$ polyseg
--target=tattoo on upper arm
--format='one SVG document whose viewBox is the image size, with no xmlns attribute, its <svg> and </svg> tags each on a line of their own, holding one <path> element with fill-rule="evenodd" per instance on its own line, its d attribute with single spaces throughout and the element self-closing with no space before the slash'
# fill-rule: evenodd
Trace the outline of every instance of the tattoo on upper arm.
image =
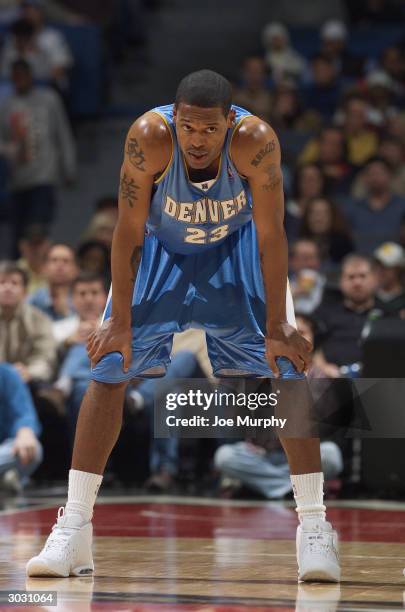
<svg viewBox="0 0 405 612">
<path fill-rule="evenodd" d="M 127 145 L 126 153 L 131 164 L 139 170 L 144 172 L 145 170 L 144 164 L 146 160 L 145 155 L 138 142 L 136 138 L 129 138 Z"/>
<path fill-rule="evenodd" d="M 276 146 L 275 140 L 274 139 L 272 140 L 267 142 L 264 148 L 261 149 L 251 161 L 251 165 L 255 166 L 256 168 L 261 163 L 262 159 L 270 153 L 274 151 Z"/>
<path fill-rule="evenodd" d="M 141 260 L 142 254 L 142 246 L 139 246 L 139 245 L 134 248 L 130 258 L 130 264 L 132 272 L 132 276 L 131 281 L 134 282 L 136 278 L 139 265 Z"/>
<path fill-rule="evenodd" d="M 126 201 L 132 209 L 134 205 L 134 202 L 138 200 L 137 191 L 140 187 L 136 184 L 133 178 L 130 178 L 124 173 L 121 179 L 120 184 L 120 194 L 122 198 Z"/>
<path fill-rule="evenodd" d="M 265 168 L 265 172 L 267 176 L 267 182 L 262 186 L 263 190 L 267 191 L 273 191 L 279 187 L 282 182 L 282 178 L 281 169 L 279 165 L 274 163 L 275 164 L 270 164 Z"/>
</svg>

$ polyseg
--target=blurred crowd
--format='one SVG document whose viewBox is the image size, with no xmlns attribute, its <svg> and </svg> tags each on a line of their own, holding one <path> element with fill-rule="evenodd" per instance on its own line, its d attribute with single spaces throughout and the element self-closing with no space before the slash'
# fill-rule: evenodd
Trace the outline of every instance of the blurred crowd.
<svg viewBox="0 0 405 612">
<path fill-rule="evenodd" d="M 348 51 L 349 32 L 343 21 L 325 22 L 320 31 L 320 47 L 314 57 L 306 58 L 294 49 L 287 26 L 272 22 L 262 30 L 263 54 L 245 58 L 233 100 L 272 124 L 281 142 L 286 205 L 285 226 L 290 248 L 290 283 L 300 331 L 316 345 L 309 378 L 326 380 L 364 376 L 389 376 L 393 371 L 389 356 L 376 374 L 372 344 L 405 339 L 405 39 L 393 41 L 376 61 Z M 22 2 L 0 57 L 0 70 L 10 76 L 15 90 L 5 101 L 0 117 L 0 147 L 11 168 L 11 216 L 13 243 L 9 259 L 0 263 L 0 485 L 18 491 L 46 455 L 36 477 L 47 479 L 62 477 L 70 454 L 80 403 L 90 378 L 90 367 L 85 348 L 87 336 L 100 322 L 110 281 L 110 248 L 117 215 L 117 199 L 107 196 L 96 203 L 92 219 L 77 248 L 51 242 L 48 231 L 53 215 L 58 172 L 68 181 L 75 179 L 75 151 L 69 121 L 60 95 L 68 85 L 72 57 L 61 35 L 46 29 L 37 2 Z M 248 441 L 202 447 L 191 452 L 174 439 L 154 440 L 152 421 L 155 381 L 136 381 L 126 392 L 124 432 L 108 467 L 112 474 L 124 481 L 140 480 L 149 490 L 168 491 L 187 470 L 204 478 L 207 472 L 204 452 L 220 476 L 220 490 L 227 495 L 236 482 L 270 499 L 290 494 L 288 466 L 279 445 L 265 450 Z M 176 339 L 171 365 L 165 378 L 171 389 L 179 377 L 213 378 L 202 335 L 192 330 Z M 345 471 L 340 441 L 325 438 L 322 445 L 322 460 L 327 479 L 333 481 Z M 38 37 L 35 53 L 51 49 L 48 62 L 32 55 L 32 36 Z M 138 435 L 138 454 L 128 474 L 128 454 L 134 453 L 134 436 Z M 42 129 L 30 130 L 26 117 L 28 110 Z M 48 88 L 34 85 L 45 69 Z M 66 2 L 70 10 L 80 11 L 80 4 Z"/>
</svg>

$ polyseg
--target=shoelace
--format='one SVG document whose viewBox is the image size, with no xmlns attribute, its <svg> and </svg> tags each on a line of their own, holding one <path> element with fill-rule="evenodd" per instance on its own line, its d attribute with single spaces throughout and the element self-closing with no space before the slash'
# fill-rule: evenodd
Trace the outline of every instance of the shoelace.
<svg viewBox="0 0 405 612">
<path fill-rule="evenodd" d="M 58 510 L 57 521 L 53 526 L 51 535 L 50 535 L 46 544 L 45 549 L 48 552 L 57 549 L 59 550 L 67 544 L 68 540 L 71 535 L 72 530 L 76 530 L 79 528 L 71 527 L 65 528 L 58 524 L 60 519 L 63 519 L 65 515 L 65 508 L 61 506 Z M 57 528 L 57 532 L 55 531 Z"/>
<path fill-rule="evenodd" d="M 334 546 L 333 541 L 332 534 L 327 534 L 320 531 L 317 531 L 315 536 L 307 540 L 307 546 L 309 546 L 311 553 L 319 553 L 325 555 L 327 555 L 330 550 L 337 554 Z"/>
</svg>

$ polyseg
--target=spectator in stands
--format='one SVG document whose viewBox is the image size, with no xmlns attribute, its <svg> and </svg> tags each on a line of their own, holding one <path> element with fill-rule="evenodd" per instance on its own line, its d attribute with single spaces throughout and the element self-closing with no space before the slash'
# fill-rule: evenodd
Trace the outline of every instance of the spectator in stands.
<svg viewBox="0 0 405 612">
<path fill-rule="evenodd" d="M 320 32 L 321 42 L 321 46 L 320 53 L 332 61 L 338 74 L 347 77 L 358 78 L 362 76 L 364 63 L 363 58 L 351 54 L 347 47 L 348 32 L 344 22 L 337 20 L 328 20 L 322 27 Z"/>
<path fill-rule="evenodd" d="M 25 302 L 28 279 L 26 273 L 20 269 L 15 263 L 3 261 L 0 265 L 0 360 L 12 364 L 18 371 L 23 380 L 30 383 L 47 382 L 52 378 L 56 362 L 56 348 L 50 319 L 36 308 Z"/>
<path fill-rule="evenodd" d="M 192 378 L 205 378 L 212 379 L 212 370 L 207 351 L 205 335 L 201 330 L 191 329 L 174 335 L 171 362 L 164 377 L 157 381 L 152 379 L 142 381 L 136 388 L 132 388 L 129 393 L 129 407 L 132 412 L 143 408 L 149 412 L 152 432 L 153 428 L 154 403 L 159 397 L 163 397 L 168 390 L 175 392 L 184 391 L 179 379 Z M 179 468 L 179 440 L 175 438 L 157 438 L 153 437 L 151 441 L 150 458 L 150 468 L 151 476 L 144 485 L 148 490 L 156 492 L 166 492 L 171 489 Z"/>
<path fill-rule="evenodd" d="M 371 260 L 364 256 L 355 253 L 347 256 L 343 262 L 340 280 L 341 298 L 336 300 L 324 299 L 313 315 L 319 326 L 321 331 L 320 349 L 316 352 L 314 363 L 320 366 L 330 378 L 340 377 L 341 367 L 363 362 L 360 344 L 361 333 L 369 315 L 375 304 L 376 277 Z"/>
<path fill-rule="evenodd" d="M 305 68 L 305 60 L 292 48 L 288 31 L 286 27 L 280 23 L 270 23 L 265 26 L 262 36 L 262 41 L 265 48 L 265 63 L 270 70 L 272 77 L 276 83 L 287 77 L 291 77 L 295 79 L 300 79 Z"/>
<path fill-rule="evenodd" d="M 319 113 L 326 121 L 332 118 L 340 98 L 341 87 L 339 82 L 337 70 L 333 61 L 325 56 L 318 54 L 312 58 L 310 66 L 310 82 L 303 90 L 304 98 L 306 107 Z"/>
<path fill-rule="evenodd" d="M 0 489 L 16 492 L 20 492 L 27 483 L 30 476 L 36 469 L 42 461 L 42 448 L 38 438 L 41 428 L 29 390 L 14 367 L 4 363 L 0 363 Z"/>
<path fill-rule="evenodd" d="M 392 242 L 388 242 L 383 244 L 374 251 L 374 258 L 376 262 L 377 288 L 375 306 L 384 316 L 398 314 L 405 319 L 405 288 L 404 283 L 405 261 L 405 251 L 400 245 Z"/>
<path fill-rule="evenodd" d="M 380 142 L 378 151 L 378 155 L 386 161 L 391 168 L 392 174 L 391 187 L 394 194 L 405 196 L 405 146 L 398 137 L 386 136 Z M 366 197 L 366 187 L 364 173 L 360 172 L 353 184 L 352 189 L 352 197 L 359 199 Z"/>
<path fill-rule="evenodd" d="M 368 124 L 368 104 L 361 96 L 351 96 L 346 99 L 341 117 L 342 125 L 346 140 L 348 161 L 354 166 L 359 167 L 366 163 L 370 157 L 376 155 L 379 141 L 378 136 L 375 130 L 370 128 Z"/>
<path fill-rule="evenodd" d="M 327 182 L 328 193 L 334 195 L 345 194 L 349 192 L 352 179 L 352 171 L 347 159 L 347 149 L 344 135 L 341 129 L 336 126 L 329 125 L 322 128 L 319 136 L 308 143 L 302 152 L 299 159 L 299 163 L 318 163 L 324 175 Z"/>
<path fill-rule="evenodd" d="M 30 66 L 23 60 L 18 60 L 13 64 L 12 73 L 15 93 L 5 100 L 0 110 L 0 142 L 7 146 L 11 168 L 10 185 L 12 193 L 12 221 L 16 242 L 22 236 L 27 226 L 37 223 L 49 226 L 53 218 L 55 203 L 55 190 L 59 177 L 60 165 L 66 180 L 73 181 L 75 174 L 75 148 L 70 128 L 58 95 L 49 88 L 34 88 Z"/>
<path fill-rule="evenodd" d="M 364 171 L 364 181 L 366 189 L 366 197 L 353 203 L 346 203 L 344 207 L 344 214 L 351 226 L 356 249 L 361 252 L 370 254 L 382 243 L 386 241 L 399 241 L 401 224 L 405 218 L 405 198 L 393 193 L 392 186 L 392 172 L 390 166 L 384 159 L 376 157 L 369 160 Z"/>
<path fill-rule="evenodd" d="M 393 45 L 388 47 L 382 52 L 380 64 L 383 72 L 389 76 L 392 82 L 394 92 L 398 98 L 404 99 L 405 93 L 405 56 L 404 51 L 399 45 Z"/>
<path fill-rule="evenodd" d="M 299 229 L 307 203 L 314 198 L 321 197 L 326 195 L 326 183 L 325 178 L 319 165 L 315 163 L 308 163 L 300 166 L 296 169 L 293 186 L 292 198 L 288 199 L 286 203 L 285 226 L 287 235 L 289 240 L 294 240 L 298 237 Z"/>
<path fill-rule="evenodd" d="M 379 147 L 379 156 L 385 160 L 390 166 L 392 173 L 392 178 L 391 185 L 394 192 L 405 197 L 405 145 L 400 140 L 393 137 L 386 137 L 381 140 Z"/>
<path fill-rule="evenodd" d="M 300 98 L 296 84 L 290 79 L 278 82 L 273 98 L 273 103 L 270 122 L 277 132 L 281 130 L 292 130 L 300 132 L 314 132 L 319 130 L 322 123 L 322 119 L 319 113 L 310 109 L 305 109 Z"/>
<path fill-rule="evenodd" d="M 46 18 L 53 22 L 67 23 L 73 25 L 83 24 L 84 20 L 81 16 L 64 8 L 60 3 L 59 0 L 44 0 L 42 4 Z M 21 15 L 22 4 L 21 0 L 0 0 L 0 23 L 8 25 L 10 24 Z"/>
<path fill-rule="evenodd" d="M 386 126 L 386 135 L 398 139 L 405 147 L 405 112 L 403 111 L 388 118 Z"/>
<path fill-rule="evenodd" d="M 44 271 L 47 255 L 51 245 L 47 233 L 41 225 L 38 224 L 27 227 L 25 232 L 18 244 L 21 257 L 18 261 L 18 266 L 26 272 L 28 277 L 27 295 L 34 293 L 37 289 L 45 287 L 47 283 Z"/>
<path fill-rule="evenodd" d="M 77 262 L 79 267 L 82 271 L 86 271 L 98 274 L 104 278 L 107 286 L 110 281 L 110 252 L 108 247 L 102 242 L 94 240 L 90 240 L 80 244 L 77 250 L 76 255 Z"/>
<path fill-rule="evenodd" d="M 283 497 L 291 492 L 291 485 L 289 468 L 284 452 L 278 442 L 274 442 L 274 447 L 266 449 L 247 441 L 221 445 L 217 450 L 214 458 L 215 466 L 223 478 L 232 479 L 232 487 L 237 490 L 242 485 L 270 499 Z M 338 445 L 331 441 L 322 441 L 321 446 L 321 459 L 325 480 L 336 479 L 343 469 L 343 462 L 342 453 Z M 297 315 L 297 327 L 299 331 L 307 340 L 313 344 L 314 340 L 313 324 L 311 319 Z M 318 376 L 325 377 L 324 371 L 312 364 L 308 373 L 308 378 L 312 379 Z M 314 393 L 318 388 L 314 385 L 310 385 L 315 401 L 319 399 L 326 386 L 322 379 L 318 394 Z M 322 409 L 330 413 L 332 407 L 322 401 Z M 230 496 L 229 486 L 227 483 L 227 491 L 222 490 Z"/>
<path fill-rule="evenodd" d="M 28 302 L 46 314 L 53 322 L 53 333 L 55 338 L 58 342 L 62 342 L 70 329 L 70 325 L 71 319 L 75 314 L 71 293 L 71 289 L 73 281 L 77 274 L 77 268 L 75 260 L 75 254 L 72 248 L 63 244 L 55 244 L 49 249 L 44 270 L 47 281 L 47 286 L 39 289 L 29 297 Z"/>
<path fill-rule="evenodd" d="M 59 407 L 66 401 L 66 405 L 72 443 L 81 402 L 90 380 L 91 369 L 89 360 L 87 355 L 86 344 L 89 334 L 94 331 L 99 324 L 106 302 L 106 293 L 103 277 L 97 274 L 88 272 L 81 272 L 74 280 L 72 286 L 72 301 L 76 314 L 69 321 L 70 327 L 64 340 L 64 345 L 67 351 L 59 371 L 58 379 L 53 389 L 43 391 L 40 396 L 48 398 Z"/>
<path fill-rule="evenodd" d="M 5 44 L 2 55 L 2 76 L 9 76 L 12 65 L 18 59 L 24 59 L 30 64 L 34 78 L 54 84 L 61 92 L 68 91 L 68 72 L 73 64 L 73 58 L 67 43 L 62 33 L 55 29 L 46 25 L 43 10 L 43 2 L 39 0 L 24 0 L 21 4 L 21 19 L 17 21 L 12 30 L 12 36 L 7 38 Z M 21 40 L 19 33 L 15 31 L 15 25 L 24 23 L 30 26 L 30 32 L 25 35 L 25 40 Z"/>
<path fill-rule="evenodd" d="M 233 97 L 234 103 L 247 109 L 264 120 L 269 122 L 272 103 L 271 95 L 266 83 L 267 79 L 266 69 L 264 61 L 261 57 L 252 56 L 245 58 L 242 68 L 242 79 L 241 86 L 235 89 Z"/>
<path fill-rule="evenodd" d="M 299 233 L 300 237 L 309 239 L 314 241 L 318 246 L 322 263 L 322 269 L 326 271 L 333 268 L 342 261 L 344 257 L 354 250 L 354 245 L 351 239 L 346 222 L 337 206 L 330 199 L 320 197 L 310 200 L 305 209 Z"/>
<path fill-rule="evenodd" d="M 116 196 L 107 195 L 109 196 L 104 196 L 100 198 L 96 201 L 95 208 L 95 212 L 111 212 L 116 215 L 118 207 L 118 200 Z"/>
<path fill-rule="evenodd" d="M 326 280 L 324 275 L 320 272 L 321 263 L 318 245 L 313 240 L 307 239 L 300 239 L 292 244 L 290 251 L 290 272 L 289 277 L 291 290 L 295 308 L 300 312 L 307 314 L 312 313 L 321 302 Z"/>
<path fill-rule="evenodd" d="M 370 106 L 368 115 L 370 124 L 382 129 L 390 119 L 398 113 L 397 109 L 395 105 L 394 92 L 394 85 L 390 76 L 382 70 L 377 70 L 372 72 L 367 76 L 366 83 L 366 95 Z"/>
<path fill-rule="evenodd" d="M 95 240 L 101 242 L 111 249 L 113 233 L 118 217 L 118 211 L 111 208 L 108 211 L 96 212 L 90 221 L 89 225 L 83 236 L 83 240 Z"/>
</svg>

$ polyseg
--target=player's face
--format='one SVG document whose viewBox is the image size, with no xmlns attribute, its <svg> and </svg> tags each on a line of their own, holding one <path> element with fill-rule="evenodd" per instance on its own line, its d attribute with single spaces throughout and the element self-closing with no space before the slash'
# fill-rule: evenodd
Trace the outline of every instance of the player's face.
<svg viewBox="0 0 405 612">
<path fill-rule="evenodd" d="M 191 168 L 196 169 L 203 169 L 207 168 L 220 157 L 228 128 L 232 127 L 235 115 L 234 111 L 231 111 L 226 118 L 221 107 L 208 108 L 203 108 L 180 103 L 174 113 L 174 118 L 176 126 L 176 132 L 179 145 L 185 157 L 187 165 Z"/>
</svg>

